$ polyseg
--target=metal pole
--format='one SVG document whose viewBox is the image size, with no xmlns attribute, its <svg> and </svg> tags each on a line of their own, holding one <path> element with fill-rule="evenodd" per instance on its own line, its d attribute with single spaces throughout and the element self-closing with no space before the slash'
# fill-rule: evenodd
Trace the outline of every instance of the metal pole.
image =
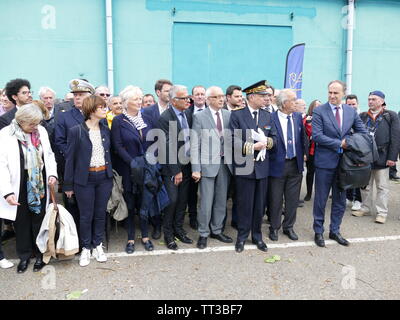
<svg viewBox="0 0 400 320">
<path fill-rule="evenodd" d="M 112 15 L 112 0 L 106 0 L 106 25 L 107 47 L 107 78 L 108 88 L 113 95 L 114 91 L 114 78 L 113 55 L 113 38 Z"/>
<path fill-rule="evenodd" d="M 346 60 L 347 64 L 346 65 L 346 80 L 347 90 L 346 94 L 351 94 L 352 92 L 352 62 L 353 44 L 353 40 L 354 18 L 354 1 L 356 0 L 348 0 L 348 8 L 347 31 L 347 41 Z"/>
</svg>

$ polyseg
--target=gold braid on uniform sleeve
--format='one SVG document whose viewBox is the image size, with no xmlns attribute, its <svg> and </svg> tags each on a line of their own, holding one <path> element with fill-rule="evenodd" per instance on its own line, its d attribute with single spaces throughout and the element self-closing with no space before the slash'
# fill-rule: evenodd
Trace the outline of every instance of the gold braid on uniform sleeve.
<svg viewBox="0 0 400 320">
<path fill-rule="evenodd" d="M 243 150 L 242 150 L 244 155 L 254 154 L 254 144 L 250 142 L 245 142 L 243 146 Z"/>
<path fill-rule="evenodd" d="M 271 137 L 267 137 L 267 142 L 266 149 L 268 150 L 272 149 L 273 145 L 273 139 Z"/>
</svg>

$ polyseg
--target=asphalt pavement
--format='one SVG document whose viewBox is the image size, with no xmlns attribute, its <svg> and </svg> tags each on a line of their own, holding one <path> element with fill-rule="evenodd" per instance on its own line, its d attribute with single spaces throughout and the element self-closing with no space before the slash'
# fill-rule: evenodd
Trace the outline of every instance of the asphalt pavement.
<svg viewBox="0 0 400 320">
<path fill-rule="evenodd" d="M 209 238 L 207 250 L 197 250 L 196 245 L 198 234 L 188 226 L 188 216 L 185 221 L 187 233 L 195 242 L 191 245 L 178 243 L 180 250 L 176 252 L 169 251 L 161 240 L 153 240 L 156 249 L 151 253 L 145 252 L 139 238 L 136 239 L 136 252 L 128 256 L 125 252 L 126 231 L 122 224 L 112 224 L 107 254 L 108 262 L 100 263 L 93 259 L 88 267 L 79 267 L 78 256 L 69 261 L 53 261 L 40 272 L 32 273 L 33 260 L 25 274 L 17 274 L 16 267 L 18 261 L 15 251 L 15 240 L 10 240 L 2 246 L 7 258 L 16 264 L 12 269 L 0 270 L 0 299 L 9 300 L 53 299 L 58 300 L 126 299 L 131 300 L 230 300 L 270 300 L 291 299 L 298 300 L 319 299 L 328 300 L 399 299 L 400 225 L 399 214 L 400 184 L 390 181 L 390 193 L 389 214 L 386 224 L 375 224 L 373 216 L 353 217 L 348 206 L 342 225 L 341 234 L 351 242 L 348 248 L 328 239 L 326 248 L 316 247 L 313 241 L 312 218 L 312 208 L 313 198 L 298 210 L 295 229 L 299 237 L 299 241 L 292 241 L 280 231 L 278 242 L 268 240 L 268 224 L 263 224 L 263 237 L 269 248 L 266 253 L 260 251 L 248 240 L 243 253 L 235 253 L 233 244 L 225 244 Z M 329 230 L 330 201 L 327 202 L 325 229 Z M 227 222 L 226 233 L 235 239 L 237 233 Z M 301 199 L 306 194 L 303 185 Z M 325 240 L 329 236 L 325 230 Z"/>
</svg>

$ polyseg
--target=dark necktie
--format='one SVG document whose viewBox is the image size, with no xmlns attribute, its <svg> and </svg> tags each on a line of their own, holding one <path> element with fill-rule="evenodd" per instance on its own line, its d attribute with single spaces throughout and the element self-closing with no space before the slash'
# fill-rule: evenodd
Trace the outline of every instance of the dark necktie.
<svg viewBox="0 0 400 320">
<path fill-rule="evenodd" d="M 222 134 L 222 124 L 219 111 L 216 112 L 217 120 L 217 129 L 220 135 Z"/>
<path fill-rule="evenodd" d="M 287 157 L 288 159 L 292 159 L 294 156 L 294 151 L 293 138 L 293 134 L 291 122 L 291 116 L 287 116 L 288 121 L 287 122 Z"/>
<path fill-rule="evenodd" d="M 190 156 L 189 135 L 189 128 L 188 123 L 186 119 L 185 114 L 182 112 L 178 114 L 180 115 L 182 119 L 181 124 L 184 134 L 185 148 L 185 152 L 188 157 Z"/>
<path fill-rule="evenodd" d="M 204 109 L 202 108 L 198 108 L 197 111 L 198 112 L 202 111 Z"/>
<path fill-rule="evenodd" d="M 257 114 L 259 112 L 255 111 L 253 113 L 256 126 L 257 127 L 258 127 L 258 123 Z"/>
<path fill-rule="evenodd" d="M 341 129 L 341 123 L 340 112 L 339 114 L 340 107 L 336 106 L 338 107 L 335 107 L 336 110 L 335 117 L 338 124 L 339 129 Z"/>
</svg>

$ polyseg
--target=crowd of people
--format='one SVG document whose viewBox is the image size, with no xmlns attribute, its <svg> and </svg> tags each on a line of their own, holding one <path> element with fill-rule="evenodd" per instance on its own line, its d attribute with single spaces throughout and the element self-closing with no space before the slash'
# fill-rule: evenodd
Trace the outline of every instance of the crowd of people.
<svg viewBox="0 0 400 320">
<path fill-rule="evenodd" d="M 329 237 L 345 247 L 350 244 L 339 232 L 347 201 L 352 204 L 351 211 L 355 218 L 376 213 L 375 223 L 385 224 L 388 213 L 389 179 L 398 179 L 395 169 L 400 149 L 400 132 L 399 115 L 387 108 L 383 91 L 371 91 L 368 97 L 368 111 L 360 113 L 357 95 L 345 95 L 346 84 L 336 79 L 327 85 L 328 103 L 313 100 L 306 111 L 306 101 L 297 98 L 296 92 L 290 89 L 276 89 L 264 79 L 243 89 L 235 84 L 227 88 L 196 86 L 191 89 L 164 79 L 157 80 L 154 94 L 144 94 L 139 87 L 130 85 L 123 89 L 118 96 L 112 96 L 106 85 L 95 87 L 85 79 L 72 79 L 69 84 L 70 92 L 56 104 L 56 93 L 49 87 L 40 87 L 38 100 L 33 100 L 30 82 L 24 79 L 15 79 L 8 82 L 0 94 L 0 226 L 3 241 L 16 236 L 16 250 L 19 261 L 17 272 L 22 273 L 27 270 L 31 258 L 35 257 L 34 272 L 44 268 L 43 253 L 38 250 L 37 239 L 50 199 L 50 189 L 57 185 L 63 196 L 63 204 L 73 218 L 79 239 L 80 266 L 87 266 L 93 257 L 99 262 L 108 261 L 103 249 L 106 226 L 108 204 L 115 199 L 117 177 L 123 179 L 120 197 L 126 205 L 124 214 L 127 237 L 125 250 L 129 255 L 135 251 L 135 221 L 139 222 L 141 244 L 147 252 L 155 249 L 151 239 L 160 239 L 163 234 L 166 247 L 171 250 L 178 250 L 177 240 L 188 245 L 193 243 L 184 227 L 185 212 L 189 212 L 189 226 L 198 232 L 197 248 L 205 249 L 209 237 L 225 243 L 235 243 L 235 252 L 243 252 L 248 237 L 262 252 L 269 250 L 262 236 L 262 217 L 267 216 L 270 241 L 277 241 L 281 230 L 292 242 L 300 239 L 295 231 L 297 208 L 313 197 L 314 239 L 317 246 L 324 247 L 325 206 L 331 193 L 332 201 Z M 370 180 L 366 185 L 345 190 L 337 184 L 342 155 L 352 150 L 354 141 L 350 137 L 366 134 L 377 154 L 371 163 Z M 4 257 L 0 241 L 0 268 L 11 268 L 14 264 Z M 237 231 L 236 240 L 224 233 L 228 219 Z M 304 199 L 299 199 L 305 165 L 307 191 Z M 232 198 L 232 210 L 227 210 L 227 200 Z"/>
</svg>

